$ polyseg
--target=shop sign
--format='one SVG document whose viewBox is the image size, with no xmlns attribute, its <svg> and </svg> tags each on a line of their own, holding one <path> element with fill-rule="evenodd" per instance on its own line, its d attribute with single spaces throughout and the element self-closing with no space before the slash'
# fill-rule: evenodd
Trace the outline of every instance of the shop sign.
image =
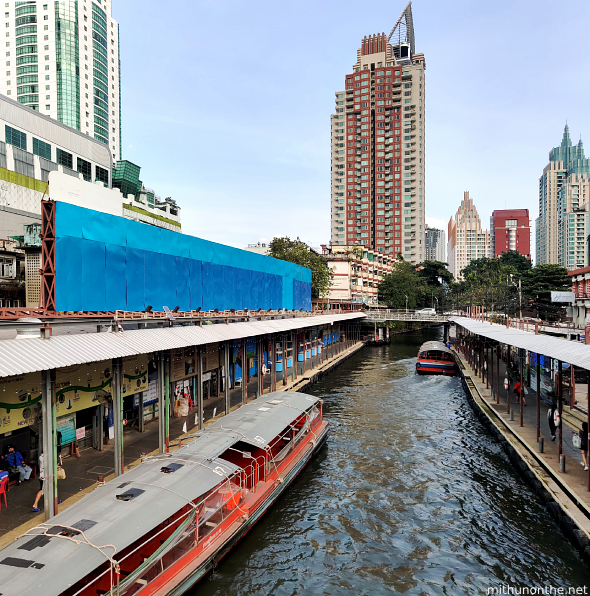
<svg viewBox="0 0 590 596">
<path fill-rule="evenodd" d="M 0 433 L 3 433 L 26 427 L 38 421 L 41 416 L 41 396 L 42 376 L 41 372 L 36 372 L 2 378 L 0 385 Z"/>
<path fill-rule="evenodd" d="M 189 347 L 177 349 L 172 351 L 171 372 L 171 381 L 177 381 L 192 376 L 196 374 L 195 347 L 190 345 Z"/>
<path fill-rule="evenodd" d="M 84 439 L 86 435 L 86 427 L 76 428 L 76 441 L 79 441 Z"/>
<path fill-rule="evenodd" d="M 202 350 L 202 354 L 203 372 L 207 372 L 215 369 L 219 367 L 219 343 L 214 343 L 203 346 Z"/>
<path fill-rule="evenodd" d="M 123 358 L 123 365 L 122 394 L 123 396 L 136 394 L 140 392 L 148 392 L 148 354 L 132 356 Z"/>
<path fill-rule="evenodd" d="M 100 391 L 110 395 L 112 390 L 112 360 L 106 360 L 94 363 L 78 365 L 56 369 L 56 412 L 58 416 L 63 415 L 67 412 L 72 413 L 91 407 L 99 405 L 95 394 Z"/>
<path fill-rule="evenodd" d="M 75 413 L 73 414 L 70 413 L 56 420 L 56 431 L 61 432 L 62 437 L 62 446 L 74 442 L 76 439 L 76 418 Z"/>
</svg>

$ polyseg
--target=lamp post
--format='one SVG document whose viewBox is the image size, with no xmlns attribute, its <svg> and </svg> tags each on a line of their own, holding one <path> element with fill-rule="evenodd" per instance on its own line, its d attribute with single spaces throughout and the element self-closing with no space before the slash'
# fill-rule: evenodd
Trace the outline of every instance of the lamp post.
<svg viewBox="0 0 590 596">
<path fill-rule="evenodd" d="M 408 312 L 408 297 L 407 295 L 405 296 L 406 300 L 406 315 Z"/>
</svg>

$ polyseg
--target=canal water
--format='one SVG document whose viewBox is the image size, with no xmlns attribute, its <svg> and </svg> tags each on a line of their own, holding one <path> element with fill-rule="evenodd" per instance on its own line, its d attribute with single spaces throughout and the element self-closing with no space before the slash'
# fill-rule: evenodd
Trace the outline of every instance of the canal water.
<svg viewBox="0 0 590 596">
<path fill-rule="evenodd" d="M 486 594 L 491 587 L 590 587 L 590 574 L 526 484 L 521 480 L 500 448 L 472 413 L 459 379 L 414 375 L 415 357 L 421 342 L 439 338 L 437 330 L 394 337 L 391 346 L 365 348 L 309 391 L 324 398 L 324 412 L 334 427 L 325 447 L 269 513 L 192 593 L 201 596 L 254 595 L 295 595 L 468 594 Z"/>
</svg>

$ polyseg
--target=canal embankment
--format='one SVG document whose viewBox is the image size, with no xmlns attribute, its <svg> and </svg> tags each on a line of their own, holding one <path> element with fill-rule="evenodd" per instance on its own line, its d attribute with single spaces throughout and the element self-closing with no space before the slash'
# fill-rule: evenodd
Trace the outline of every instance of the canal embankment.
<svg viewBox="0 0 590 596">
<path fill-rule="evenodd" d="M 586 564 L 590 565 L 590 493 L 588 489 L 587 474 L 579 464 L 579 450 L 570 449 L 565 472 L 560 472 L 559 465 L 558 445 L 547 436 L 544 441 L 543 453 L 539 452 L 534 419 L 536 415 L 536 405 L 530 395 L 526 409 L 527 415 L 520 427 L 519 415 L 511 417 L 506 406 L 506 401 L 492 395 L 492 390 L 487 382 L 481 379 L 463 354 L 455 350 L 460 373 L 469 403 L 480 421 L 499 442 L 509 459 L 545 506 L 548 513 L 559 526 L 564 535 L 576 549 Z M 579 417 L 572 413 L 563 417 L 564 433 L 571 434 L 581 426 Z M 541 419 L 546 418 L 546 406 Z M 520 408 L 519 404 L 513 404 L 513 408 Z"/>
</svg>

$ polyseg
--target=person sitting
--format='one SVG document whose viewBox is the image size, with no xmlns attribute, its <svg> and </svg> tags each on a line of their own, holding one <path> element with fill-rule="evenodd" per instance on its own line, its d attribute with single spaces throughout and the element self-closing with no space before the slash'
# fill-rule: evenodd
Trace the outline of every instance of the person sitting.
<svg viewBox="0 0 590 596">
<path fill-rule="evenodd" d="M 32 472 L 32 468 L 25 463 L 22 455 L 20 452 L 16 451 L 13 445 L 8 445 L 8 454 L 2 457 L 7 461 L 10 468 L 10 472 L 19 472 L 19 478 L 18 483 L 19 485 L 24 481 L 28 481 Z"/>
</svg>

